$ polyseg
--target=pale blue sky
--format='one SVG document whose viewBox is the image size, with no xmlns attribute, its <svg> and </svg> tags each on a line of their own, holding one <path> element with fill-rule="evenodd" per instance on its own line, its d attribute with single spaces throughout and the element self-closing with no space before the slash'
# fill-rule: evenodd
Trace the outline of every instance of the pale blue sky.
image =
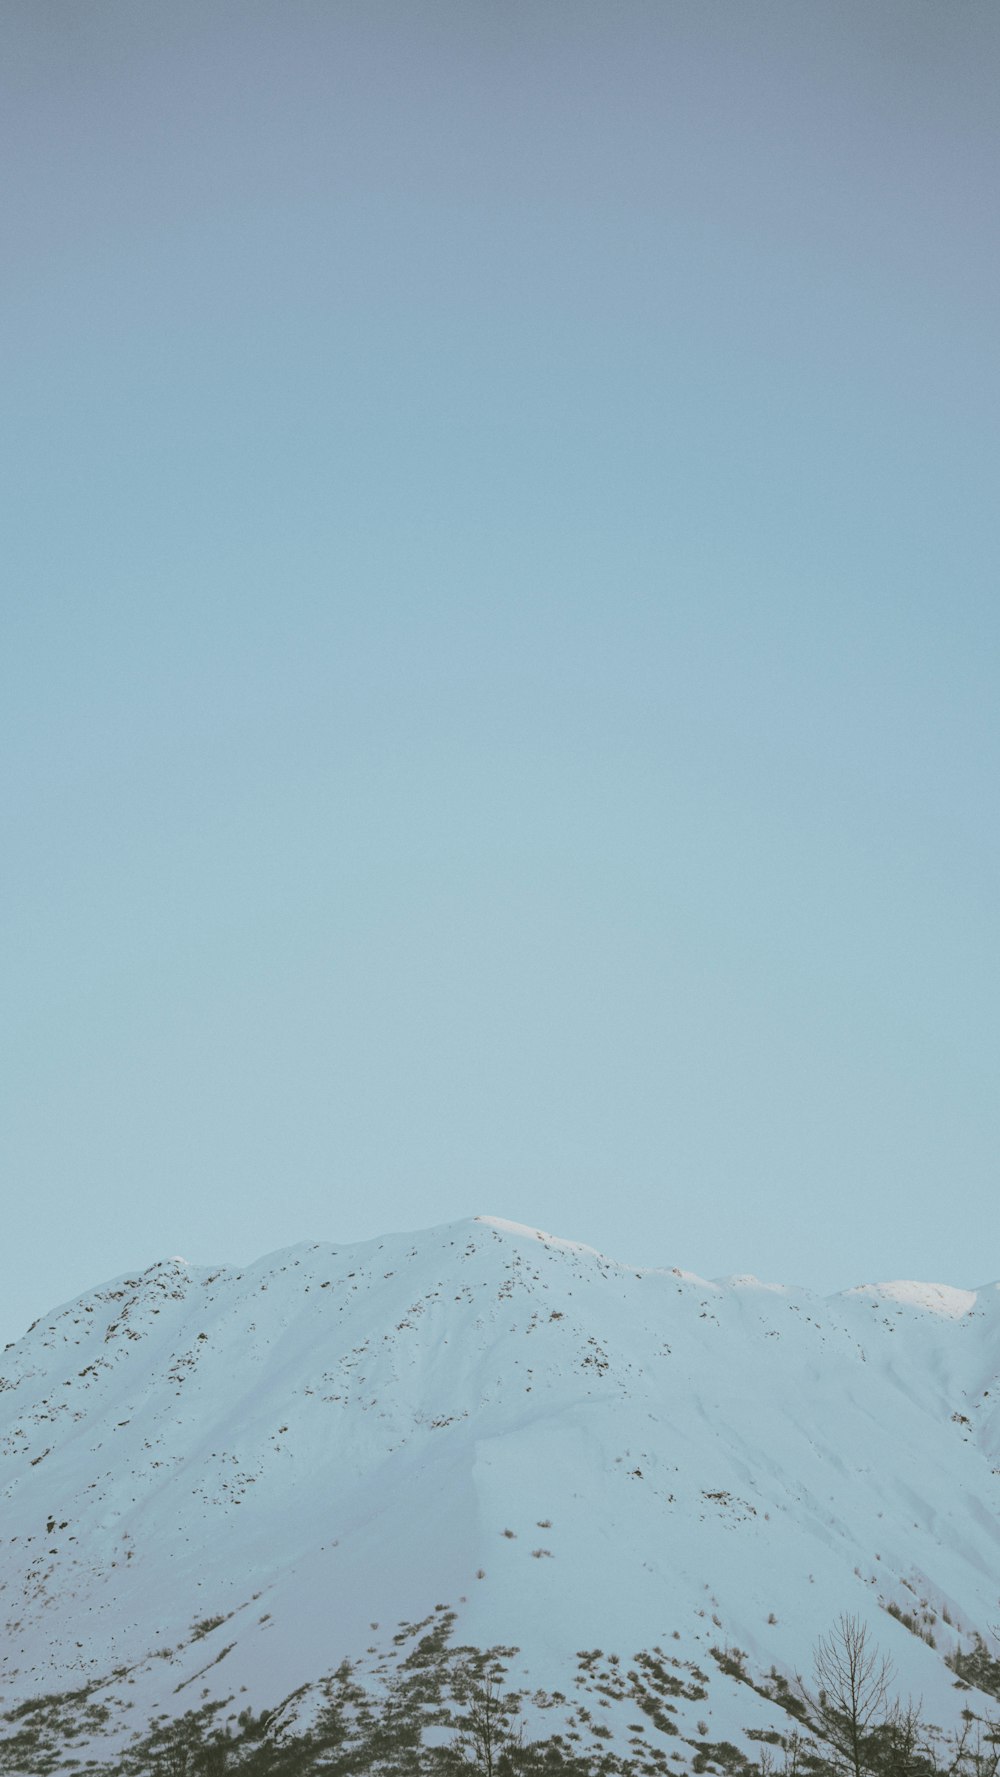
<svg viewBox="0 0 1000 1777">
<path fill-rule="evenodd" d="M 974 0 L 419 3 L 11 0 L 0 23 L 3 133 L 2 1130 L 6 1208 L 0 1336 L 12 1337 L 51 1302 L 164 1254 L 236 1260 L 303 1238 L 348 1239 L 484 1211 L 540 1224 L 634 1260 L 795 1280 L 826 1290 L 886 1274 L 974 1283 L 1000 1275 L 998 1228 L 998 252 L 1000 7 Z"/>
</svg>

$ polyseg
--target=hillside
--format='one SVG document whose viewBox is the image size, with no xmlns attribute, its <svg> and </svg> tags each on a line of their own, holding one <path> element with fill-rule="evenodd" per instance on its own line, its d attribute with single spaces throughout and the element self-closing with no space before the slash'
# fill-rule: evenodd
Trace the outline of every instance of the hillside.
<svg viewBox="0 0 1000 1777">
<path fill-rule="evenodd" d="M 308 1717 L 323 1679 L 349 1658 L 362 1685 L 382 1686 L 437 1622 L 442 1645 L 507 1649 L 507 1684 L 530 1697 L 526 1717 L 586 1745 L 683 1766 L 693 1742 L 741 1746 L 788 1728 L 780 1684 L 810 1671 L 813 1643 L 844 1612 L 866 1621 L 931 1721 L 950 1727 L 969 1698 L 945 1658 L 973 1654 L 1000 1615 L 1000 1290 L 900 1283 L 866 1286 L 826 1300 L 744 1276 L 712 1283 L 679 1270 L 629 1268 L 587 1248 L 488 1217 L 353 1246 L 301 1245 L 240 1269 L 165 1261 L 45 1315 L 0 1359 L 0 1602 L 4 1623 L 3 1708 L 46 1693 L 76 1693 L 85 1746 L 121 1747 L 154 1716 L 222 1700 L 221 1717 L 301 1693 L 285 1719 Z M 657 1714 L 616 1676 L 641 1654 L 674 1674 Z"/>
</svg>

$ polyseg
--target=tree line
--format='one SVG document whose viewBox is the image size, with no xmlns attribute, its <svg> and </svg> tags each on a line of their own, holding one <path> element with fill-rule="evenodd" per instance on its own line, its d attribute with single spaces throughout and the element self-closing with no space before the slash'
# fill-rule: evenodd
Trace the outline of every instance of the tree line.
<svg viewBox="0 0 1000 1777">
<path fill-rule="evenodd" d="M 294 1698 L 273 1711 L 244 1711 L 235 1722 L 221 1720 L 224 1704 L 209 1702 L 179 1718 L 160 1718 L 111 1763 L 72 1757 L 73 1744 L 99 1733 L 103 1719 L 90 1691 L 24 1704 L 4 1717 L 0 1772 L 9 1777 L 33 1777 L 77 1767 L 96 1777 L 470 1777 L 662 1777 L 669 1772 L 720 1773 L 722 1777 L 1000 1777 L 1000 1712 L 964 1709 L 958 1728 L 945 1733 L 925 1720 L 921 1704 L 895 1694 L 893 1666 L 861 1618 L 844 1613 L 814 1645 L 809 1677 L 755 1679 L 745 1670 L 738 1650 L 715 1651 L 718 1664 L 781 1707 L 788 1731 L 747 1729 L 752 1757 L 730 1742 L 708 1740 L 704 1721 L 693 1739 L 673 1722 L 667 1697 L 703 1697 L 706 1690 L 681 1684 L 664 1663 L 639 1655 L 636 1666 L 655 1675 L 655 1689 L 629 1691 L 663 1742 L 657 1745 L 641 1726 L 626 1755 L 599 1741 L 611 1733 L 575 1701 L 577 1725 L 588 1731 L 529 1735 L 524 1726 L 525 1693 L 509 1688 L 505 1669 L 516 1649 L 475 1650 L 448 1645 L 454 1618 L 450 1612 L 420 1639 L 382 1694 L 377 1696 L 346 1661 L 321 1684 L 307 1724 L 294 1719 Z M 1000 1664 L 978 1638 L 972 1654 L 952 1656 L 956 1686 L 1000 1699 Z M 544 1708 L 559 1702 L 573 1712 L 571 1699 L 536 1691 L 530 1700 Z M 596 1655 L 580 1655 L 581 1670 L 592 1671 Z M 620 1667 L 612 1654 L 607 1670 Z"/>
</svg>

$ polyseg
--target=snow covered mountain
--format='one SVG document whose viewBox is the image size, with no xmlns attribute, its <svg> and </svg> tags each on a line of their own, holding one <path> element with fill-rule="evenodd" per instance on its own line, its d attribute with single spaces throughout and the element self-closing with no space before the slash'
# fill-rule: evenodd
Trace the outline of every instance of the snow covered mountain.
<svg viewBox="0 0 1000 1777">
<path fill-rule="evenodd" d="M 163 1262 L 45 1315 L 0 1359 L 0 1571 L 4 1709 L 41 1693 L 101 1691 L 105 1733 L 126 1735 L 154 1716 L 220 1697 L 231 1710 L 270 1707 L 351 1659 L 374 1683 L 440 1612 L 458 1644 L 508 1649 L 508 1682 L 530 1694 L 543 1687 L 567 1735 L 633 1749 L 657 1740 L 656 1714 L 616 1677 L 645 1649 L 674 1672 L 661 1739 L 665 1754 L 696 1740 L 747 1745 L 787 1726 L 781 1687 L 810 1670 L 813 1643 L 844 1612 L 866 1622 L 932 1720 L 949 1726 L 969 1697 L 945 1659 L 971 1655 L 1000 1614 L 1000 1285 L 972 1291 L 906 1282 L 863 1287 L 826 1300 L 744 1276 L 713 1283 L 679 1270 L 630 1268 L 587 1248 L 490 1217 L 352 1246 L 299 1245 L 242 1269 Z"/>
</svg>

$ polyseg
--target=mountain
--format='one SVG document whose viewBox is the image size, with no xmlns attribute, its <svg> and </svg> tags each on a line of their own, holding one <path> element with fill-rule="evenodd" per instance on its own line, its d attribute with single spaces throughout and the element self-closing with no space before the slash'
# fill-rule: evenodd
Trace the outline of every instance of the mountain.
<svg viewBox="0 0 1000 1777">
<path fill-rule="evenodd" d="M 4 1621 L 2 1707 L 18 1722 L 42 1693 L 84 1699 L 80 1746 L 121 1746 L 154 1717 L 221 1701 L 219 1717 L 295 1699 L 284 1719 L 307 1715 L 323 1679 L 349 1658 L 360 1683 L 384 1686 L 438 1625 L 437 1644 L 505 1651 L 506 1684 L 525 1694 L 528 1725 L 564 1735 L 562 1745 L 616 1750 L 653 1768 L 727 1741 L 751 1755 L 762 1735 L 784 1733 L 818 1639 L 844 1614 L 865 1625 L 896 1666 L 898 1687 L 944 1728 L 990 1700 L 961 1686 L 992 1671 L 990 1631 L 1000 1615 L 1000 1285 L 973 1291 L 913 1283 L 871 1284 L 828 1299 L 744 1276 L 713 1283 L 677 1269 L 640 1269 L 532 1229 L 485 1217 L 351 1246 L 302 1244 L 245 1267 L 197 1268 L 175 1258 L 106 1285 L 44 1316 L 0 1359 L 0 1604 Z M 658 1671 L 655 1708 L 622 1675 Z"/>
</svg>

